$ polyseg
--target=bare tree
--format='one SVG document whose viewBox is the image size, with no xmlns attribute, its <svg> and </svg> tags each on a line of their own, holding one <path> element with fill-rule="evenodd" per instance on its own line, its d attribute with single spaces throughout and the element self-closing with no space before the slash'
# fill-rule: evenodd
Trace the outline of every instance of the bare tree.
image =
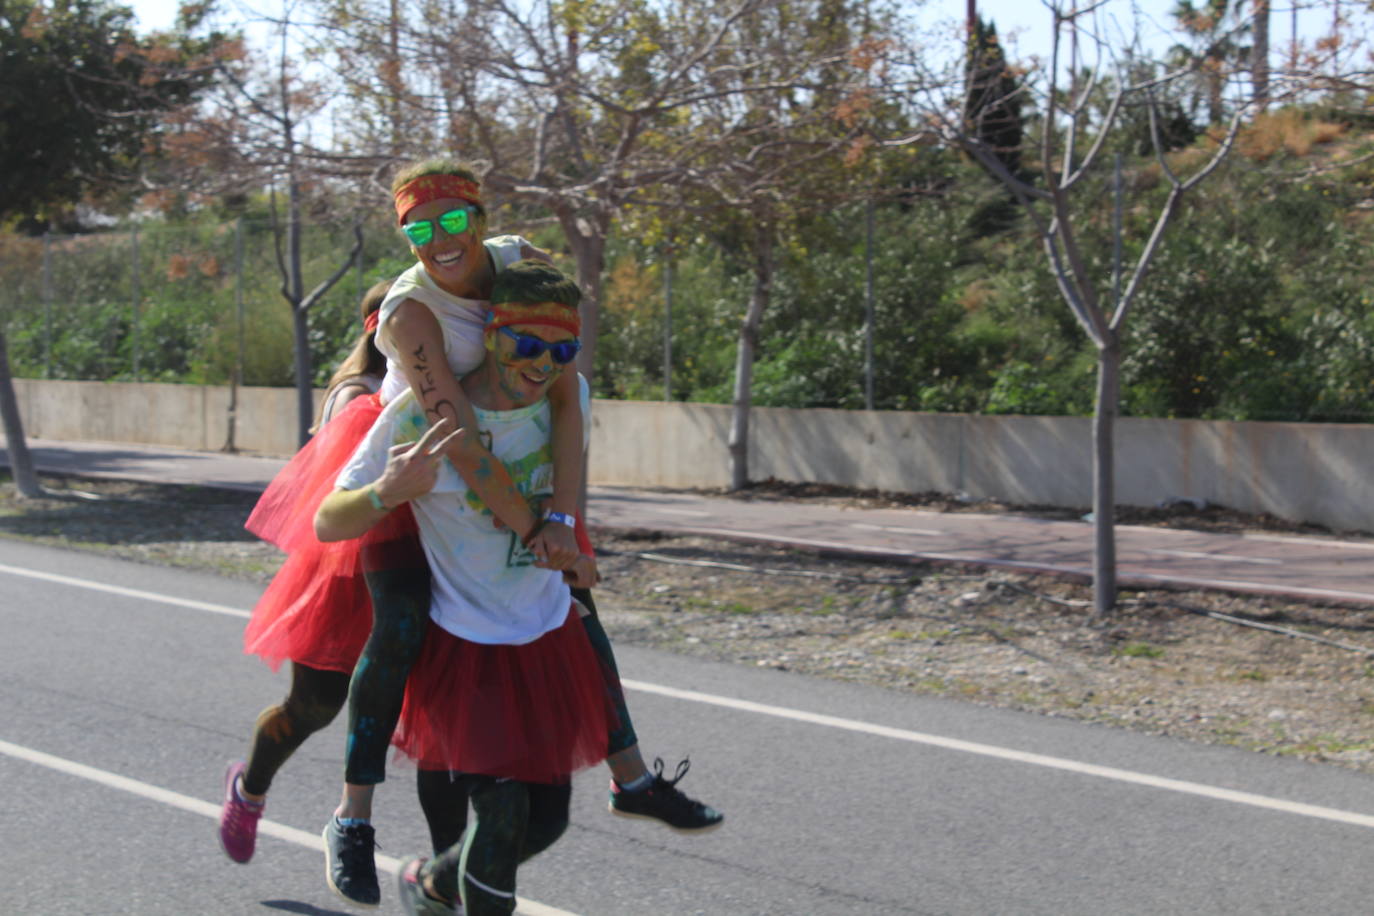
<svg viewBox="0 0 1374 916">
<path fill-rule="evenodd" d="M 592 379 L 606 243 L 620 209 L 682 178 L 701 138 L 687 133 L 696 105 L 725 95 L 756 94 L 802 84 L 814 61 L 773 62 L 762 72 L 740 69 L 741 24 L 764 9 L 785 7 L 787 0 L 695 0 L 669 5 L 623 0 L 569 6 L 546 0 L 519 6 L 500 0 L 436 0 L 398 48 L 412 77 L 406 89 L 422 114 L 407 121 L 429 126 L 406 152 L 428 155 L 434 134 L 443 148 L 483 161 L 485 185 L 500 196 L 544 208 L 562 228 L 583 292 L 583 339 L 578 369 Z M 367 24 L 372 34 L 382 34 L 383 9 L 356 0 L 348 5 L 348 22 Z M 384 62 L 392 48 L 378 41 L 372 59 Z M 361 54 L 355 37 L 351 53 Z"/>
<path fill-rule="evenodd" d="M 312 138 L 329 95 L 317 69 L 311 79 L 304 76 L 297 45 L 296 0 L 285 0 L 279 15 L 269 19 L 276 45 L 266 57 L 244 57 L 222 64 L 223 89 L 196 108 L 185 112 L 176 126 L 181 140 L 173 145 L 174 157 L 160 180 L 206 195 L 269 190 L 277 266 L 281 278 L 280 291 L 293 317 L 294 361 L 299 443 L 304 444 L 314 415 L 313 382 L 309 335 L 309 312 L 354 265 L 363 248 L 363 206 L 374 193 L 368 178 L 381 159 L 355 155 L 317 145 Z M 353 245 L 340 255 L 330 273 L 308 290 L 302 262 L 302 242 L 307 183 L 317 187 L 313 202 L 332 209 L 352 209 Z"/>
<path fill-rule="evenodd" d="M 1093 428 L 1094 611 L 1099 618 L 1113 609 L 1117 595 L 1114 526 L 1115 495 L 1113 433 L 1118 410 L 1122 337 L 1127 317 L 1183 198 L 1215 171 L 1231 151 L 1250 104 L 1243 100 L 1235 104 L 1226 125 L 1209 136 L 1205 157 L 1166 155 L 1156 100 L 1166 85 L 1189 74 L 1184 70 L 1135 81 L 1125 72 L 1113 75 L 1103 63 L 1108 51 L 1091 26 L 1092 7 L 1084 12 L 1053 9 L 1053 44 L 1037 99 L 1026 88 L 1017 88 L 1039 112 L 1039 138 L 1033 149 L 1039 176 L 1013 174 L 996 148 L 974 130 L 944 98 L 951 81 L 939 82 L 928 74 L 915 102 L 930 134 L 970 155 L 1013 194 L 1037 235 L 1062 298 L 1098 352 L 1098 377 Z M 1155 162 L 1169 190 L 1154 216 L 1152 226 L 1131 263 L 1123 263 L 1120 161 L 1117 157 L 1116 212 L 1113 231 L 1117 255 L 1106 274 L 1094 270 L 1083 251 L 1083 241 L 1092 224 L 1071 206 L 1080 196 L 1100 193 L 1087 179 L 1110 168 L 1112 140 L 1122 129 L 1122 113 L 1131 105 L 1146 107 Z M 1109 99 L 1104 115 L 1096 115 L 1092 99 L 1105 90 Z M 1095 65 L 1085 68 L 1081 48 L 1085 44 L 1095 52 Z M 892 142 L 907 143 L 920 138 L 909 136 Z M 1073 76 L 1069 86 L 1061 85 L 1066 73 Z"/>
</svg>

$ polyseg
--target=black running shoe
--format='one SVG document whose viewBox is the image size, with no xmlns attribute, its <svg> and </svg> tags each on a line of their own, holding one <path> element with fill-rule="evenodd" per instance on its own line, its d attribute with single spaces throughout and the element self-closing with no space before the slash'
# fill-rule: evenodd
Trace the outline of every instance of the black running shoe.
<svg viewBox="0 0 1374 916">
<path fill-rule="evenodd" d="M 342 827 L 336 817 L 331 817 L 322 834 L 326 850 L 326 879 L 330 889 L 349 902 L 363 907 L 377 907 L 380 901 L 380 893 L 374 859 L 375 832 L 372 826 L 366 824 Z"/>
<path fill-rule="evenodd" d="M 679 762 L 672 780 L 663 778 L 663 760 L 657 757 L 654 762 L 654 777 L 652 785 L 638 792 L 630 792 L 611 781 L 608 809 L 616 816 L 659 820 L 672 829 L 680 832 L 701 833 L 716 829 L 723 821 L 723 814 L 710 807 L 692 799 L 676 788 L 676 784 L 686 775 L 690 766 L 688 758 Z"/>
</svg>

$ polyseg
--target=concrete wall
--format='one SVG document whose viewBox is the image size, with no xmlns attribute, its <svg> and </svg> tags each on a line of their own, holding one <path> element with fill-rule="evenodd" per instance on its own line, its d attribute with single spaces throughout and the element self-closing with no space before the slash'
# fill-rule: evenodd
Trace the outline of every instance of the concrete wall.
<svg viewBox="0 0 1374 916">
<path fill-rule="evenodd" d="M 49 381 L 16 378 L 15 387 L 27 435 L 37 438 L 139 443 L 197 450 L 219 450 L 228 440 L 231 391 L 227 387 L 140 383 Z M 245 387 L 238 390 L 235 445 L 242 450 L 276 456 L 289 456 L 297 449 L 295 391 L 290 389 Z M 321 395 L 316 391 L 317 406 Z"/>
<path fill-rule="evenodd" d="M 752 413 L 750 478 L 838 484 L 903 492 L 937 491 L 1017 503 L 1085 507 L 1091 504 L 1091 421 L 1085 418 L 987 416 L 901 412 L 758 408 Z M 1374 426 L 1122 419 L 1116 429 L 1118 502 L 1151 507 L 1170 499 L 1199 499 L 1243 511 L 1317 523 L 1343 530 L 1374 530 L 1374 480 L 1366 471 L 1374 451 Z M 36 438 L 134 442 L 204 450 L 220 449 L 227 437 L 229 392 L 224 388 L 150 384 L 15 380 L 27 432 Z M 649 402 L 597 401 L 593 406 L 591 483 L 654 487 L 720 487 L 729 484 L 728 442 L 729 406 Z M 289 389 L 244 388 L 239 391 L 238 447 L 283 457 L 295 451 L 295 394 Z"/>
</svg>

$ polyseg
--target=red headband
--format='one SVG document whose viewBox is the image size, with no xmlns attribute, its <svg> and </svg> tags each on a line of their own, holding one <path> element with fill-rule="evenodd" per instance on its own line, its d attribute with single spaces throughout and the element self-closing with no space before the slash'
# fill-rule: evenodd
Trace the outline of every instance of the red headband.
<svg viewBox="0 0 1374 916">
<path fill-rule="evenodd" d="M 576 336 L 580 336 L 580 316 L 578 310 L 563 303 L 549 302 L 531 304 L 494 304 L 490 306 L 485 327 L 485 331 L 495 331 L 504 326 L 520 324 L 550 326 L 565 330 Z"/>
<path fill-rule="evenodd" d="M 363 325 L 365 332 L 370 333 L 374 333 L 377 329 L 379 322 L 379 310 L 374 310 L 364 318 Z"/>
<path fill-rule="evenodd" d="M 451 174 L 429 174 L 420 176 L 405 184 L 394 193 L 394 203 L 399 224 L 404 223 L 405 216 L 411 209 L 433 200 L 451 198 L 459 199 L 481 207 L 479 183 L 470 179 Z"/>
</svg>

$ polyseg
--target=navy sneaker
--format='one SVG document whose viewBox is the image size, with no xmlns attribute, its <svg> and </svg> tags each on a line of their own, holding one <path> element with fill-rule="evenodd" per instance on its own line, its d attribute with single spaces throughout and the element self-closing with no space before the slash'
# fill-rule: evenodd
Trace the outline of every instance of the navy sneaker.
<svg viewBox="0 0 1374 916">
<path fill-rule="evenodd" d="M 365 824 L 342 827 L 336 817 L 331 816 L 322 834 L 326 850 L 326 880 L 332 891 L 353 904 L 365 907 L 377 907 L 381 900 L 374 858 L 375 832 L 372 826 Z"/>
<path fill-rule="evenodd" d="M 680 761 L 671 780 L 664 778 L 662 758 L 656 758 L 654 762 L 654 777 L 651 786 L 636 792 L 626 791 L 615 782 L 611 782 L 608 810 L 617 816 L 658 820 L 675 831 L 690 833 L 708 832 L 720 826 L 724 818 L 720 812 L 689 797 L 676 788 L 677 783 L 685 776 L 691 766 L 688 758 Z"/>
</svg>

